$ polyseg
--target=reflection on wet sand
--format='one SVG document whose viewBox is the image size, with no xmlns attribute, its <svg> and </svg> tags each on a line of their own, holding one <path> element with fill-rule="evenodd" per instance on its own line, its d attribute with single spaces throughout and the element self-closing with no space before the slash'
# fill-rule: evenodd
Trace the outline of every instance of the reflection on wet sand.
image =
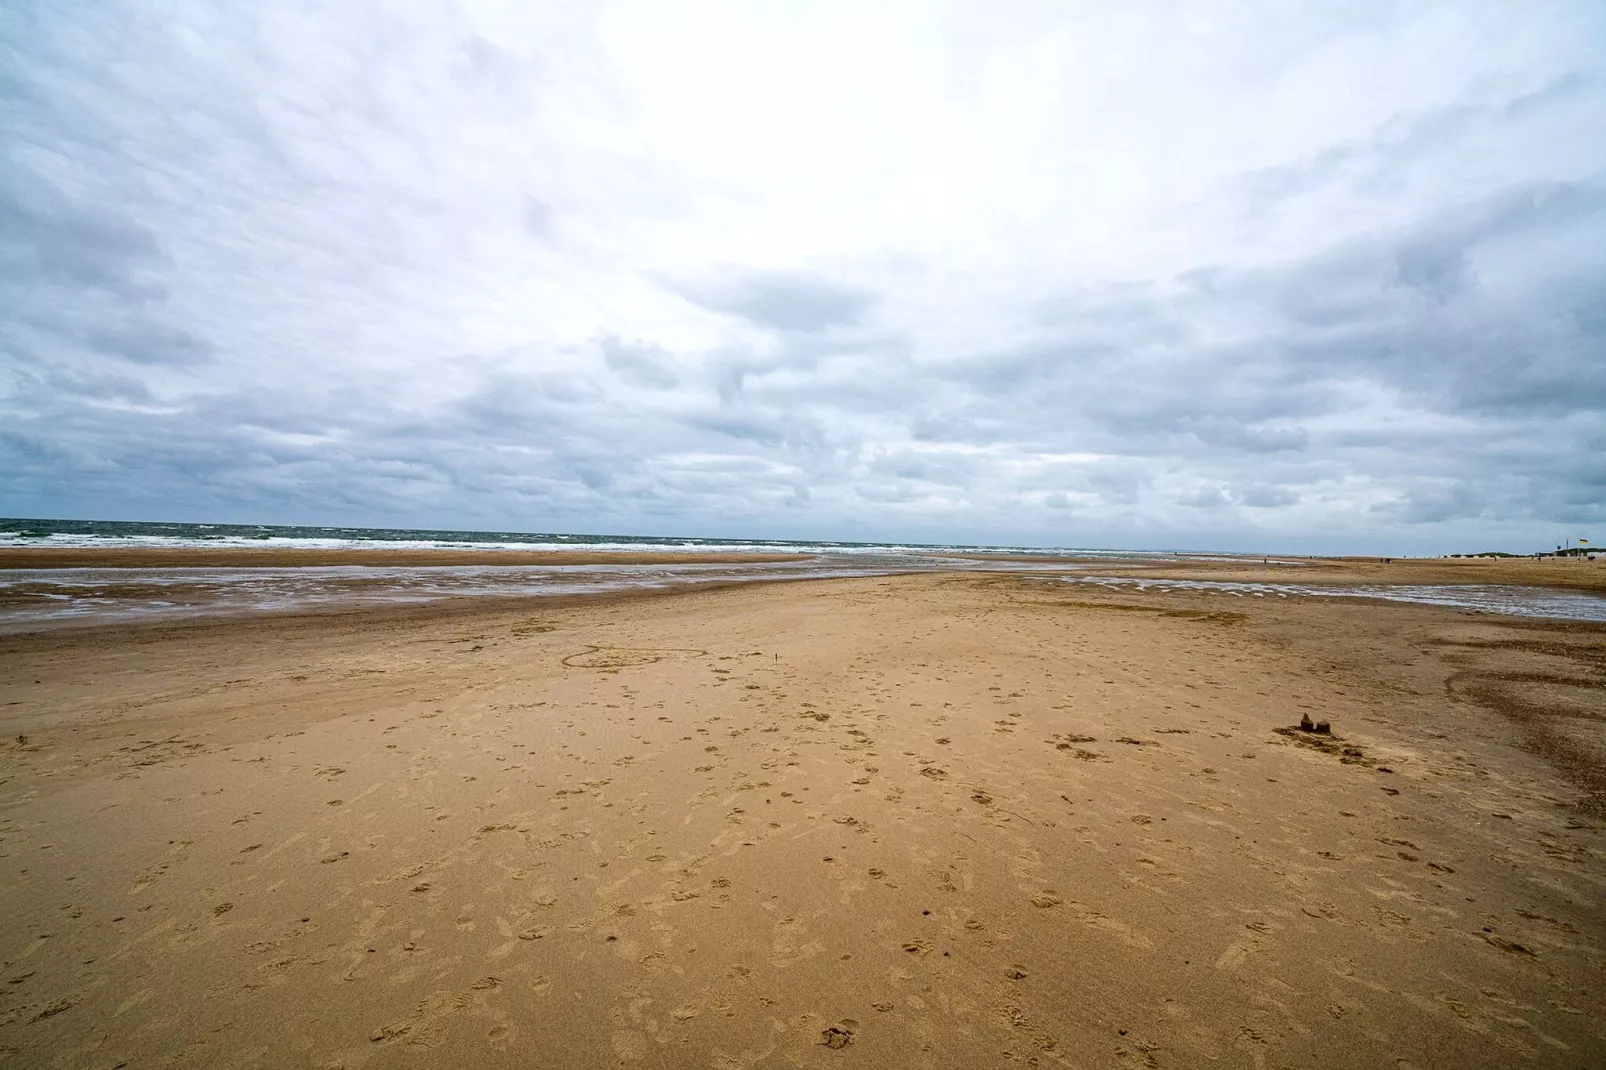
<svg viewBox="0 0 1606 1070">
<path fill-rule="evenodd" d="M 425 603 L 454 598 L 581 596 L 710 584 L 874 576 L 937 569 L 1066 570 L 1066 564 L 999 563 L 907 556 L 867 554 L 824 557 L 699 559 L 694 561 L 644 561 L 627 557 L 613 564 L 600 554 L 580 563 L 504 564 L 359 565 L 351 564 L 240 568 L 205 567 L 0 569 L 0 630 L 31 630 L 42 627 L 158 617 L 306 611 L 385 604 Z"/>
<path fill-rule="evenodd" d="M 1590 592 L 1511 584 L 1358 584 L 1327 586 L 1317 584 L 1159 578 L 1094 576 L 1063 577 L 1064 581 L 1120 589 L 1161 592 L 1180 591 L 1214 592 L 1239 597 L 1328 597 L 1363 598 L 1433 605 L 1526 617 L 1597 621 L 1606 620 L 1606 597 Z"/>
</svg>

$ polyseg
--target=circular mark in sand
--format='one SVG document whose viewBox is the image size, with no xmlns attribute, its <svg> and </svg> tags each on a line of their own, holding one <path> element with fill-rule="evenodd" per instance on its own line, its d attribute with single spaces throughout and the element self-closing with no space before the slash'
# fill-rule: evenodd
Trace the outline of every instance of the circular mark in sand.
<svg viewBox="0 0 1606 1070">
<path fill-rule="evenodd" d="M 692 648 L 635 648 L 590 646 L 583 651 L 563 657 L 562 664 L 567 667 L 598 669 L 614 669 L 651 664 L 669 658 L 685 658 L 706 656 L 706 651 Z"/>
<path fill-rule="evenodd" d="M 632 1063 L 642 1061 L 649 1052 L 649 1043 L 647 1037 L 638 1031 L 619 1030 L 612 1033 L 611 1042 L 616 1056 L 621 1062 Z"/>
</svg>

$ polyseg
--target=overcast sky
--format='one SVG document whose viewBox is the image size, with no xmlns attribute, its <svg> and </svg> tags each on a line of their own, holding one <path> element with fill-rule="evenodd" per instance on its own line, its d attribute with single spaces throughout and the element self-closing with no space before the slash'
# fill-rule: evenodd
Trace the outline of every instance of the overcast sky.
<svg viewBox="0 0 1606 1070">
<path fill-rule="evenodd" d="M 0 10 L 0 513 L 25 516 L 362 524 L 624 533 L 1390 552 L 1542 548 L 1606 529 L 1606 5 L 1585 3 L 851 3 L 201 2 L 9 2 Z"/>
</svg>

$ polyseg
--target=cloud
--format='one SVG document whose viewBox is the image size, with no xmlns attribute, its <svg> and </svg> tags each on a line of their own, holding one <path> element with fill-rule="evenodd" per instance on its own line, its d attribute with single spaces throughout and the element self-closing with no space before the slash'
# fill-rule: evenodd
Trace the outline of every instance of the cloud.
<svg viewBox="0 0 1606 1070">
<path fill-rule="evenodd" d="M 821 3 L 803 20 L 761 5 L 725 4 L 701 19 L 644 0 L 571 7 L 283 3 L 260 12 L 183 0 L 156 16 L 129 0 L 90 6 L 36 4 L 0 26 L 7 107 L 0 124 L 0 513 L 889 539 L 1386 550 L 1553 546 L 1557 528 L 1606 520 L 1606 161 L 1606 13 L 1585 3 L 1473 10 L 1454 3 L 1310 10 L 1291 16 L 1226 6 L 1193 21 L 1137 7 L 885 8 Z"/>
<path fill-rule="evenodd" d="M 1232 499 L 1242 505 L 1259 508 L 1276 508 L 1296 504 L 1300 496 L 1289 488 L 1256 484 L 1249 484 L 1236 489 L 1232 494 Z"/>
<path fill-rule="evenodd" d="M 136 321 L 100 326 L 93 329 L 86 340 L 95 350 L 141 364 L 190 364 L 208 359 L 214 351 L 209 343 L 184 329 L 166 327 L 153 323 Z"/>
<path fill-rule="evenodd" d="M 159 292 L 141 278 L 163 259 L 156 236 L 147 226 L 93 205 L 74 200 L 60 188 L 27 171 L 26 165 L 13 171 L 10 180 L 0 179 L 0 264 L 7 276 L 32 275 L 54 283 L 99 288 L 132 295 Z"/>
<path fill-rule="evenodd" d="M 677 385 L 679 378 L 674 368 L 672 356 L 661 348 L 650 343 L 627 343 L 611 336 L 603 338 L 599 344 L 606 365 L 620 376 L 641 386 L 658 389 L 668 389 Z"/>
<path fill-rule="evenodd" d="M 680 293 L 705 308 L 738 316 L 756 327 L 786 332 L 816 333 L 835 327 L 856 326 L 875 305 L 875 295 L 869 290 L 806 271 L 749 269 L 730 272 L 721 281 L 699 285 L 682 285 Z"/>
<path fill-rule="evenodd" d="M 1177 496 L 1176 500 L 1178 504 L 1199 509 L 1214 510 L 1224 509 L 1231 504 L 1232 499 L 1222 488 L 1214 486 L 1206 486 L 1188 490 Z"/>
<path fill-rule="evenodd" d="M 1310 437 L 1307 428 L 1298 425 L 1284 426 L 1258 426 L 1247 423 L 1207 418 L 1196 422 L 1191 431 L 1203 444 L 1230 448 L 1252 453 L 1271 453 L 1287 451 L 1304 451 L 1308 446 Z"/>
</svg>

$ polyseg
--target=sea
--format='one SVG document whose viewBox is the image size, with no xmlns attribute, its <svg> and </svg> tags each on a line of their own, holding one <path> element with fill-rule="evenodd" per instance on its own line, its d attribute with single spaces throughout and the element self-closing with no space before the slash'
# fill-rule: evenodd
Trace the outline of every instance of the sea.
<svg viewBox="0 0 1606 1070">
<path fill-rule="evenodd" d="M 876 576 L 935 570 L 1037 572 L 1045 579 L 1124 585 L 1147 582 L 1099 575 L 1100 566 L 1119 562 L 1123 571 L 1146 563 L 1262 557 L 1181 550 L 786 540 L 458 530 L 0 518 L 0 548 L 25 547 L 463 550 L 476 551 L 475 560 L 461 564 L 350 564 L 290 567 L 0 568 L 0 634 L 131 620 L 265 613 L 289 613 L 494 596 L 531 598 L 604 594 L 702 585 Z M 1376 585 L 1365 589 L 1304 584 L 1250 585 L 1200 582 L 1191 589 L 1249 597 L 1302 595 L 1374 598 L 1445 605 L 1491 613 L 1606 621 L 1606 597 L 1539 588 Z M 707 562 L 567 564 L 487 563 L 503 550 L 707 554 Z M 787 560 L 736 562 L 720 559 L 739 554 L 795 555 Z M 1270 562 L 1297 568 L 1299 559 L 1271 558 Z M 1192 581 L 1165 581 L 1178 589 Z"/>
<path fill-rule="evenodd" d="M 423 529 L 64 520 L 0 518 L 0 548 L 17 546 L 142 548 L 149 547 L 215 547 L 324 549 L 383 548 L 424 550 L 447 549 L 546 551 L 594 551 L 750 553 L 796 553 L 822 555 L 920 557 L 935 554 L 1068 555 L 1093 559 L 1190 557 L 1227 559 L 1235 555 L 1191 553 L 1179 550 L 1132 550 L 945 544 L 811 541 Z"/>
<path fill-rule="evenodd" d="M 211 567 L 0 569 L 0 632 L 30 631 L 55 626 L 125 620 L 242 613 L 290 613 L 366 605 L 418 603 L 485 596 L 526 597 L 589 595 L 712 584 L 873 576 L 938 569 L 1063 569 L 1065 556 L 1091 561 L 1140 558 L 1175 560 L 1180 552 L 863 542 L 805 541 L 533 532 L 0 518 L 0 548 L 193 548 L 475 551 L 474 561 L 461 564 L 379 564 L 282 567 Z M 498 551 L 542 551 L 707 554 L 708 562 L 571 564 L 487 563 Z M 797 555 L 785 561 L 731 562 L 729 555 Z"/>
</svg>

